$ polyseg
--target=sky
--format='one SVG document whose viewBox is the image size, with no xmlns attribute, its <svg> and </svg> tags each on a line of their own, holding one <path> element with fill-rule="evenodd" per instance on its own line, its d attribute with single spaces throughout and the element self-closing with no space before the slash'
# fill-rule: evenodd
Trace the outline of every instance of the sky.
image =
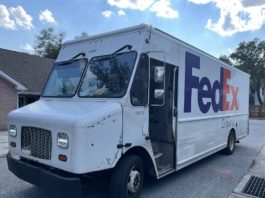
<svg viewBox="0 0 265 198">
<path fill-rule="evenodd" d="M 214 56 L 227 55 L 237 48 L 240 42 L 253 40 L 254 38 L 265 39 L 265 0 L 76 0 L 72 1 L 54 0 L 0 0 L 0 48 L 29 53 L 34 53 L 34 44 L 36 37 L 42 29 L 52 27 L 57 31 L 66 31 L 65 41 L 71 40 L 82 32 L 86 32 L 90 35 L 93 35 L 144 23 L 149 24 L 166 32 Z"/>
</svg>

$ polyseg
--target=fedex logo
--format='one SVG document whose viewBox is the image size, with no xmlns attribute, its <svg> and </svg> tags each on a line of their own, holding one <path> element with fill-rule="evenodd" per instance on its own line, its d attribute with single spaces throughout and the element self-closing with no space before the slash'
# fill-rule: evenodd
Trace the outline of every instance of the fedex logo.
<svg viewBox="0 0 265 198">
<path fill-rule="evenodd" d="M 198 95 L 197 100 L 199 108 L 202 113 L 206 113 L 212 108 L 214 112 L 222 111 L 237 110 L 239 109 L 238 104 L 237 98 L 239 90 L 239 87 L 235 87 L 228 84 L 228 81 L 231 77 L 231 70 L 224 68 L 220 67 L 220 79 L 212 82 L 205 76 L 200 78 L 192 74 L 192 70 L 196 69 L 200 70 L 200 57 L 199 57 L 188 52 L 186 52 L 185 61 L 185 85 L 184 112 L 187 113 L 191 112 L 192 90 L 197 90 Z M 228 100 L 229 95 L 232 99 Z"/>
</svg>

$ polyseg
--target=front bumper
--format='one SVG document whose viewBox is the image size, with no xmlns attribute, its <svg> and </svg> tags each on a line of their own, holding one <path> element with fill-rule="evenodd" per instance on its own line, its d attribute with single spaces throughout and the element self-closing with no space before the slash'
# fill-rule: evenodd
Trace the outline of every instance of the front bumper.
<svg viewBox="0 0 265 198">
<path fill-rule="evenodd" d="M 13 158 L 9 152 L 6 157 L 7 158 L 8 168 L 12 173 L 14 173 L 17 177 L 30 183 L 41 187 L 48 191 L 61 197 L 81 197 L 81 183 L 80 178 L 71 176 L 63 176 L 56 173 L 54 173 L 43 167 L 37 165 L 37 163 L 32 164 L 25 161 L 23 161 Z"/>
</svg>

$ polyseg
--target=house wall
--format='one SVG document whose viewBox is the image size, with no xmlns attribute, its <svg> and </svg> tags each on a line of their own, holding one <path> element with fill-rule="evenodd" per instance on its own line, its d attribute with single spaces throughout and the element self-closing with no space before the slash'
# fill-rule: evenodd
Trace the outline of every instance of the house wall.
<svg viewBox="0 0 265 198">
<path fill-rule="evenodd" d="M 14 86 L 4 79 L 0 77 L 0 130 L 6 130 L 7 128 L 7 114 L 12 110 L 16 109 L 17 105 L 17 93 Z"/>
</svg>

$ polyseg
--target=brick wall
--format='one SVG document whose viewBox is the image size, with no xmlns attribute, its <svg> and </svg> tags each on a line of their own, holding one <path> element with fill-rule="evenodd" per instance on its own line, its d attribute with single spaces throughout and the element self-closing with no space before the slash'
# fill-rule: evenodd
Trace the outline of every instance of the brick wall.
<svg viewBox="0 0 265 198">
<path fill-rule="evenodd" d="M 16 109 L 17 103 L 17 94 L 14 86 L 9 83 L 9 82 L 5 80 L 0 77 L 0 130 L 6 130 L 7 128 L 7 114 L 12 110 Z"/>
</svg>

